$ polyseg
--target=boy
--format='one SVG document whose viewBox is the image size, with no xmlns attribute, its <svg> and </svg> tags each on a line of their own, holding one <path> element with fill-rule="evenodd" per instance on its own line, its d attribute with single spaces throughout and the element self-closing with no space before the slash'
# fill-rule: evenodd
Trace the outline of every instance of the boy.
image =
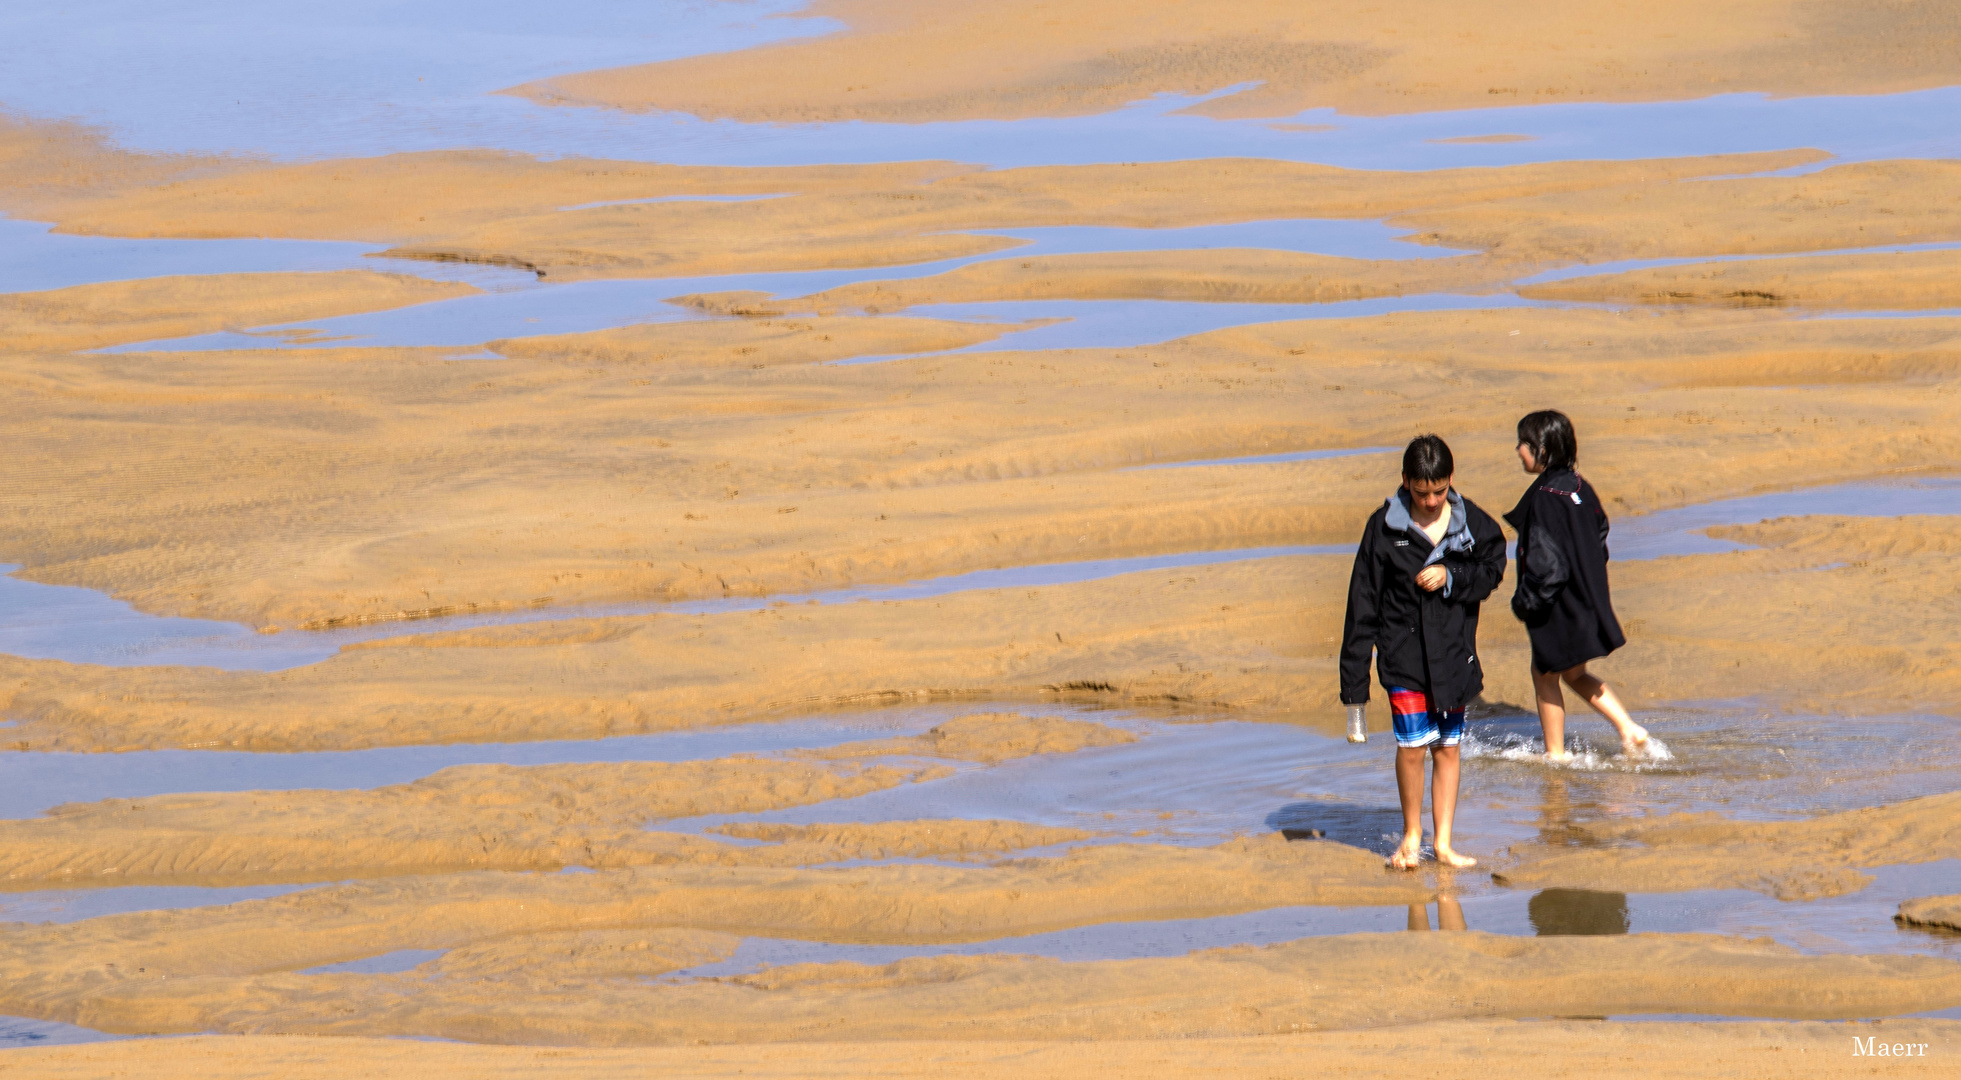
<svg viewBox="0 0 1961 1080">
<path fill-rule="evenodd" d="M 1420 859 L 1424 757 L 1427 750 L 1433 761 L 1432 806 L 1437 861 L 1461 869 L 1477 862 L 1453 850 L 1452 830 L 1460 776 L 1459 750 L 1466 704 L 1482 691 L 1482 672 L 1476 649 L 1479 606 L 1504 577 L 1506 540 L 1492 517 L 1453 490 L 1454 460 L 1448 445 L 1436 435 L 1423 435 L 1410 442 L 1403 457 L 1402 486 L 1370 517 L 1359 546 L 1351 578 L 1340 665 L 1342 703 L 1354 707 L 1368 703 L 1368 661 L 1373 650 L 1382 684 L 1389 695 L 1397 745 L 1396 775 L 1404 821 L 1404 840 L 1388 862 L 1398 869 L 1415 869 Z"/>
</svg>

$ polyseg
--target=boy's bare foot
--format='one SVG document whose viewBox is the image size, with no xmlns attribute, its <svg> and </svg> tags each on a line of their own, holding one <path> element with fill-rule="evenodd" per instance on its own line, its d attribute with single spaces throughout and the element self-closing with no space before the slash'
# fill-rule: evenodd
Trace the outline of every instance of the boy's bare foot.
<svg viewBox="0 0 1961 1080">
<path fill-rule="evenodd" d="M 1544 757 L 1548 762 L 1558 764 L 1563 764 L 1571 761 L 1574 755 L 1569 751 L 1563 749 L 1555 751 L 1548 751 Z"/>
<path fill-rule="evenodd" d="M 1439 862 L 1454 868 L 1468 868 L 1477 865 L 1477 859 L 1456 852 L 1448 846 L 1439 845 L 1436 850 L 1436 857 Z"/>
<path fill-rule="evenodd" d="M 1648 752 L 1650 739 L 1649 734 L 1645 729 L 1636 725 L 1631 728 L 1631 732 L 1623 735 L 1622 747 L 1624 755 L 1631 756 L 1644 756 Z"/>
<path fill-rule="evenodd" d="M 1406 839 L 1390 857 L 1388 863 L 1390 867 L 1401 870 L 1415 870 L 1420 863 L 1421 853 L 1420 839 L 1416 840 Z"/>
</svg>

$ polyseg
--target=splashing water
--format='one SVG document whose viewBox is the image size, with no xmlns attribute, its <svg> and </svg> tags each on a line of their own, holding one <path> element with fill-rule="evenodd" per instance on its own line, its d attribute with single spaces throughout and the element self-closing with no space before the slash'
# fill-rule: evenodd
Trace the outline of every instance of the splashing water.
<svg viewBox="0 0 1961 1080">
<path fill-rule="evenodd" d="M 1545 765 L 1550 768 L 1584 772 L 1616 771 L 1641 773 L 1675 761 L 1675 756 L 1662 740 L 1651 734 L 1644 749 L 1636 754 L 1602 751 L 1581 743 L 1576 744 L 1568 760 L 1555 762 L 1547 759 L 1543 742 L 1530 736 L 1511 732 L 1492 733 L 1487 738 L 1468 731 L 1462 741 L 1464 757 L 1472 759 L 1494 759 L 1520 763 Z"/>
</svg>

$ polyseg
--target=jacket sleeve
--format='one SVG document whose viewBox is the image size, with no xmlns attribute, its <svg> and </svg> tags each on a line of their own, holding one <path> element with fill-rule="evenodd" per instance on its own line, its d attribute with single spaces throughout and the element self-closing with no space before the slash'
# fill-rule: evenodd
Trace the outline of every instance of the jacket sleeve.
<svg viewBox="0 0 1961 1080">
<path fill-rule="evenodd" d="M 1489 597 L 1503 579 L 1507 560 L 1503 535 L 1494 522 L 1480 514 L 1474 520 L 1474 552 L 1470 558 L 1446 557 L 1444 564 L 1451 575 L 1451 590 L 1444 598 L 1447 603 L 1477 604 Z"/>
<path fill-rule="evenodd" d="M 1556 529 L 1545 528 L 1535 512 L 1519 535 L 1520 566 L 1518 584 L 1512 600 L 1513 612 L 1525 621 L 1551 609 L 1569 579 L 1573 563 L 1570 554 L 1561 549 Z"/>
<path fill-rule="evenodd" d="M 1376 531 L 1373 516 L 1358 546 L 1349 588 L 1340 658 L 1341 702 L 1346 705 L 1367 703 L 1370 698 L 1369 678 L 1371 660 L 1380 625 L 1380 576 L 1375 539 Z"/>
</svg>

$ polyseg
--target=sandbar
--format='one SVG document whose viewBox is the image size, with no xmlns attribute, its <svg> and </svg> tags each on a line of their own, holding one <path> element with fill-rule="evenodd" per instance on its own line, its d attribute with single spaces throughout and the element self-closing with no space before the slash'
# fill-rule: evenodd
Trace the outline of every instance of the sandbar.
<svg viewBox="0 0 1961 1080">
<path fill-rule="evenodd" d="M 1674 0 L 1637 7 L 1595 2 L 1550 11 L 1492 2 L 1330 3 L 1307 9 L 1278 0 L 1216 4 L 1196 0 L 1096 1 L 1059 7 L 1032 0 L 951 9 L 892 0 L 821 0 L 807 11 L 845 22 L 845 32 L 727 53 L 554 77 L 508 90 L 546 104 L 692 113 L 705 118 L 776 122 L 863 120 L 905 123 L 1100 113 L 1162 93 L 1196 96 L 1238 90 L 1190 108 L 1213 117 L 1286 117 L 1314 107 L 1370 115 L 1547 103 L 1676 100 L 1743 91 L 1774 94 L 1883 93 L 1952 83 L 1960 44 L 1951 6 L 1941 3 L 1849 11 L 1813 0 L 1769 0 L 1725 8 Z"/>
</svg>

